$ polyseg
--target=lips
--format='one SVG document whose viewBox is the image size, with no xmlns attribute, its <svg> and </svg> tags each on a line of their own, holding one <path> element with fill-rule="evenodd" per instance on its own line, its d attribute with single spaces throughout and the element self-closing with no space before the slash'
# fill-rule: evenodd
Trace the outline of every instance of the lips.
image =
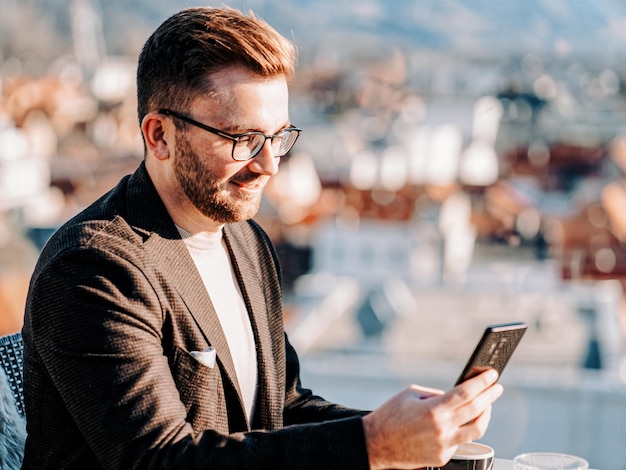
<svg viewBox="0 0 626 470">
<path fill-rule="evenodd" d="M 254 192 L 258 191 L 262 188 L 261 187 L 260 185 L 246 185 L 236 184 L 236 186 L 240 189 L 245 190 L 243 191 Z"/>
<path fill-rule="evenodd" d="M 266 183 L 260 178 L 253 178 L 255 179 L 237 180 L 231 180 L 232 184 L 245 191 L 252 192 L 256 192 L 262 190 Z"/>
</svg>

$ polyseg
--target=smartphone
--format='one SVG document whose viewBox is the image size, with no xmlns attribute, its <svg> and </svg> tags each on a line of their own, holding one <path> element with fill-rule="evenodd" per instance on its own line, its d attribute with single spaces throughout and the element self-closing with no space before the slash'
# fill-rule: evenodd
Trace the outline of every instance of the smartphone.
<svg viewBox="0 0 626 470">
<path fill-rule="evenodd" d="M 522 322 L 509 323 L 493 325 L 487 326 L 479 342 L 458 379 L 455 386 L 475 376 L 488 369 L 493 368 L 501 375 L 506 365 L 527 329 L 527 325 Z"/>
</svg>

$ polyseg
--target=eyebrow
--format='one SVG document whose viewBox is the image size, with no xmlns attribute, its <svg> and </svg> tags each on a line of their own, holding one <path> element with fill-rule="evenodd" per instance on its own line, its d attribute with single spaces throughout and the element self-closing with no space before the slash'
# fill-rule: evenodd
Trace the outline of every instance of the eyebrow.
<svg viewBox="0 0 626 470">
<path fill-rule="evenodd" d="M 251 132 L 260 132 L 266 134 L 266 133 L 258 128 L 254 128 L 250 127 L 246 128 L 240 125 L 233 125 L 231 124 L 226 127 L 220 128 L 226 131 L 235 134 L 243 134 Z M 274 131 L 267 135 L 273 135 L 283 130 L 292 127 L 296 127 L 289 119 L 287 122 Z"/>
</svg>

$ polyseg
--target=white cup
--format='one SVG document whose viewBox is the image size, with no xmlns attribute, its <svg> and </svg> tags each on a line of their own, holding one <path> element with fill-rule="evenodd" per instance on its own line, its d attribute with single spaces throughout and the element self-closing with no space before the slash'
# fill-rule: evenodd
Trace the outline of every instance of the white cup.
<svg viewBox="0 0 626 470">
<path fill-rule="evenodd" d="M 537 452 L 533 453 L 527 453 L 519 455 L 514 458 L 514 470 L 588 470 L 589 464 L 585 459 L 572 455 L 558 453 Z"/>
<path fill-rule="evenodd" d="M 493 448 L 484 444 L 474 442 L 470 442 L 459 446 L 449 462 L 441 467 L 429 467 L 425 470 L 492 470 L 495 453 Z"/>
</svg>

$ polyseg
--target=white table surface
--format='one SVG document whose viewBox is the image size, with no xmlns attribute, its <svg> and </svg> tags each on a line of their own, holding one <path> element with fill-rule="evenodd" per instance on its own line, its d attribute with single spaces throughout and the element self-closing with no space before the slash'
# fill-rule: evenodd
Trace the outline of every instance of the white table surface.
<svg viewBox="0 0 626 470">
<path fill-rule="evenodd" d="M 513 470 L 513 460 L 495 458 L 493 470 Z M 589 469 L 592 470 L 594 469 Z"/>
<path fill-rule="evenodd" d="M 511 460 L 495 458 L 493 470 L 513 470 L 513 461 Z"/>
</svg>

